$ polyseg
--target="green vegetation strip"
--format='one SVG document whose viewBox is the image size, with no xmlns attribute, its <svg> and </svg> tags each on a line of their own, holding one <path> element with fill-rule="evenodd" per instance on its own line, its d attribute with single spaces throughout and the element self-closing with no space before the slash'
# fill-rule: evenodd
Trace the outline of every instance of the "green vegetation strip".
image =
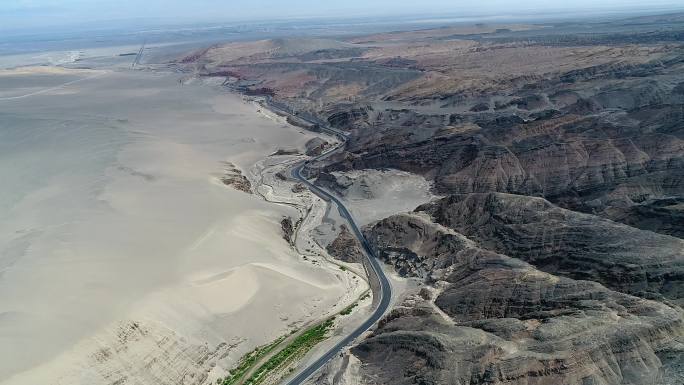
<svg viewBox="0 0 684 385">
<path fill-rule="evenodd" d="M 216 380 L 218 385 L 232 385 L 238 382 L 252 367 L 260 359 L 275 349 L 286 337 L 282 336 L 271 343 L 264 346 L 258 347 L 243 357 L 236 368 L 229 370 L 229 376 L 225 378 Z"/>
<path fill-rule="evenodd" d="M 353 303 L 353 304 L 349 306 L 342 310 L 339 314 L 344 316 L 350 314 L 354 308 L 358 306 L 358 303 Z"/>
<path fill-rule="evenodd" d="M 291 362 L 292 360 L 305 354 L 316 345 L 326 339 L 326 335 L 334 323 L 335 317 L 332 317 L 327 320 L 319 324 L 308 329 L 300 335 L 295 338 L 291 343 L 282 350 L 274 355 L 265 363 L 256 370 L 248 379 L 243 382 L 244 385 L 258 385 L 266 378 L 266 374 Z M 236 385 L 246 375 L 258 361 L 273 351 L 287 336 L 282 336 L 270 344 L 257 348 L 242 358 L 237 367 L 229 371 L 230 375 L 225 378 L 220 378 L 215 382 L 219 385 Z M 358 306 L 358 301 L 345 308 L 339 314 L 343 316 L 350 314 L 354 308 Z M 370 297 L 370 293 L 365 293 L 360 299 L 361 301 Z"/>
<path fill-rule="evenodd" d="M 303 333 L 295 338 L 289 345 L 279 352 L 274 355 L 246 380 L 244 384 L 249 385 L 258 385 L 265 379 L 265 375 L 270 372 L 281 367 L 285 364 L 290 363 L 292 359 L 303 356 L 305 354 L 316 345 L 326 339 L 326 335 L 328 331 L 332 326 L 334 321 L 334 317 L 307 330 Z"/>
</svg>

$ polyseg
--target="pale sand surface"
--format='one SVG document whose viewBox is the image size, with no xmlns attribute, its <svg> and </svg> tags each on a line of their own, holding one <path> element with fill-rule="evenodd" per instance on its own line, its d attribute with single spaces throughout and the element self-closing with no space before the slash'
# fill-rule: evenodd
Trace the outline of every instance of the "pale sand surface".
<svg viewBox="0 0 684 385">
<path fill-rule="evenodd" d="M 59 68 L 54 66 L 66 65 L 84 60 L 101 59 L 105 59 L 111 64 L 112 60 L 118 62 L 126 63 L 130 66 L 135 56 L 119 56 L 120 54 L 137 53 L 140 48 L 140 44 L 134 45 L 124 45 L 101 47 L 78 49 L 77 50 L 71 49 L 62 50 L 58 49 L 47 51 L 25 53 L 5 54 L 0 50 L 0 69 L 30 66 L 40 66 L 45 65 L 51 68 Z M 167 44 L 147 44 L 148 48 L 165 46 Z M 7 44 L 12 47 L 12 43 Z"/>
<path fill-rule="evenodd" d="M 0 177 L 3 181 L 0 202 L 0 380 L 4 384 L 108 384 L 125 379 L 131 384 L 206 383 L 223 374 L 242 354 L 326 313 L 351 297 L 349 293 L 363 289 L 354 278 L 325 263 L 307 263 L 281 238 L 280 221 L 284 215 L 296 217 L 300 210 L 231 189 L 218 181 L 226 162 L 232 162 L 244 172 L 279 147 L 302 147 L 311 135 L 256 113 L 257 107 L 204 84 L 180 86 L 175 75 L 134 72 L 108 72 L 100 76 L 21 99 L 0 101 Z M 54 88 L 54 79 L 39 84 L 49 71 L 0 76 L 0 89 L 8 93 L 9 83 Z M 55 76 L 84 76 L 60 71 Z"/>
<path fill-rule="evenodd" d="M 331 173 L 337 178 L 339 184 L 345 188 L 334 191 L 345 204 L 361 227 L 398 213 L 411 211 L 420 205 L 439 198 L 431 192 L 431 183 L 422 176 L 399 170 L 370 170 L 354 170 L 347 172 L 335 172 Z"/>
</svg>

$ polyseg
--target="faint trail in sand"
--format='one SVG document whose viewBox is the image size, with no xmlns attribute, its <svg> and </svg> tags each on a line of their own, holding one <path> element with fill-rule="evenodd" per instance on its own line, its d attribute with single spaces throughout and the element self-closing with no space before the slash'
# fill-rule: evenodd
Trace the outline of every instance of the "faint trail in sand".
<svg viewBox="0 0 684 385">
<path fill-rule="evenodd" d="M 58 90 L 71 85 L 84 81 L 89 80 L 105 75 L 105 73 L 102 73 L 91 76 L 75 80 L 53 87 L 34 92 L 27 94 L 9 97 L 4 97 L 0 98 L 0 101 L 17 100 L 27 98 L 29 97 L 47 93 L 53 91 Z"/>
</svg>

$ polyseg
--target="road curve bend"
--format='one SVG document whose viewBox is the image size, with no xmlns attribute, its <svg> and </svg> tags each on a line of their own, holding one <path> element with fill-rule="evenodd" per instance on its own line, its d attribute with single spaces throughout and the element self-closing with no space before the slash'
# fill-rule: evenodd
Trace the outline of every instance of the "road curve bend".
<svg viewBox="0 0 684 385">
<path fill-rule="evenodd" d="M 342 149 L 347 142 L 347 134 L 330 127 L 326 127 L 321 129 L 336 136 L 341 140 L 340 145 L 308 161 L 297 164 L 292 170 L 292 176 L 304 184 L 315 194 L 326 201 L 337 205 L 340 213 L 348 222 L 353 233 L 359 241 L 363 248 L 365 256 L 371 268 L 369 272 L 369 280 L 374 279 L 378 282 L 378 291 L 373 294 L 378 296 L 377 306 L 369 318 L 343 339 L 336 344 L 315 361 L 304 368 L 287 382 L 286 385 L 301 385 L 312 375 L 320 369 L 337 354 L 341 352 L 344 348 L 372 327 L 385 313 L 389 307 L 391 298 L 391 285 L 371 247 L 362 233 L 350 212 L 340 200 L 323 189 L 315 185 L 305 178 L 301 173 L 310 161 L 320 160 Z"/>
</svg>

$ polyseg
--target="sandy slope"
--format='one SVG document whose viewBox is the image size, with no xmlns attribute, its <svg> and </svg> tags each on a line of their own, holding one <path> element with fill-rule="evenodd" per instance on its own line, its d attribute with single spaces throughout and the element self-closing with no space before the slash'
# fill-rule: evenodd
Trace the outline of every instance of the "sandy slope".
<svg viewBox="0 0 684 385">
<path fill-rule="evenodd" d="M 391 215 L 402 212 L 411 211 L 420 205 L 429 202 L 437 197 L 431 192 L 431 183 L 421 176 L 407 172 L 396 170 L 355 170 L 347 172 L 332 172 L 337 182 L 335 186 L 329 186 L 347 205 L 359 224 L 363 226 Z"/>
<path fill-rule="evenodd" d="M 0 195 L 0 335 L 0 382 L 4 384 L 50 383 L 61 384 L 109 384 L 124 380 L 136 384 L 205 383 L 222 374 L 242 354 L 333 308 L 354 283 L 325 264 L 305 264 L 281 237 L 280 220 L 284 215 L 297 216 L 296 209 L 263 201 L 260 197 L 233 190 L 218 181 L 229 161 L 244 171 L 279 147 L 300 147 L 312 136 L 257 114 L 255 106 L 201 84 L 180 86 L 173 75 L 115 72 L 19 100 L 1 101 L 0 176 L 7 186 Z M 15 74 L 19 77 L 31 77 L 35 74 Z"/>
</svg>

